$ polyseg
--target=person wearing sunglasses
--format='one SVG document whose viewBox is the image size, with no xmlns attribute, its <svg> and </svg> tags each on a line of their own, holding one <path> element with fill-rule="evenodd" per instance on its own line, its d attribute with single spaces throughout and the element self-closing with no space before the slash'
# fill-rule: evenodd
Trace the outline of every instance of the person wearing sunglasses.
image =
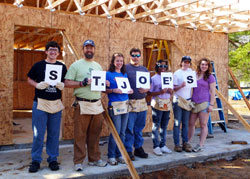
<svg viewBox="0 0 250 179">
<path fill-rule="evenodd" d="M 128 79 L 132 89 L 133 89 L 134 93 L 133 94 L 129 94 L 129 101 L 132 106 L 132 110 L 129 114 L 127 129 L 126 128 L 125 145 L 126 149 L 131 159 L 131 160 L 135 160 L 134 154 L 135 156 L 142 158 L 148 158 L 148 154 L 144 152 L 146 151 L 142 148 L 144 141 L 142 134 L 142 130 L 144 129 L 146 122 L 147 111 L 148 109 L 145 97 L 146 97 L 146 93 L 150 90 L 148 89 L 140 88 L 136 88 L 136 73 L 137 71 L 148 72 L 148 70 L 144 67 L 140 65 L 141 57 L 141 53 L 140 49 L 136 48 L 132 48 L 130 51 L 130 63 L 126 65 L 126 70 L 128 75 Z M 133 155 L 133 146 L 135 149 L 134 148 L 134 153 Z"/>
<path fill-rule="evenodd" d="M 166 146 L 166 138 L 168 122 L 169 122 L 170 109 L 172 109 L 172 104 L 170 100 L 171 95 L 173 94 L 173 90 L 170 88 L 166 88 L 162 89 L 161 78 L 161 72 L 165 72 L 169 69 L 168 68 L 167 62 L 163 60 L 158 60 L 155 66 L 156 75 L 155 73 L 155 75 L 151 77 L 152 85 L 151 83 L 151 88 L 148 94 L 153 97 L 152 98 L 151 102 L 152 112 L 152 118 L 153 122 L 152 131 L 153 149 L 153 153 L 159 156 L 164 154 L 162 153 L 169 153 L 173 152 Z M 160 130 L 160 142 L 159 139 L 159 128 Z"/>
<path fill-rule="evenodd" d="M 173 78 L 174 90 L 175 91 L 174 96 L 173 102 L 174 120 L 173 137 L 175 146 L 174 150 L 177 152 L 182 152 L 182 150 L 187 151 L 185 152 L 190 152 L 192 151 L 192 147 L 188 142 L 188 123 L 190 115 L 190 110 L 185 109 L 180 106 L 181 102 L 179 98 L 183 99 L 187 101 L 191 99 L 191 88 L 187 87 L 185 82 L 184 81 L 184 74 L 189 71 L 192 71 L 191 67 L 190 69 L 191 63 L 191 57 L 189 56 L 183 56 L 181 60 L 180 66 L 181 68 L 177 70 L 174 74 Z M 179 137 L 180 131 L 180 127 L 182 123 L 181 135 L 182 137 L 182 145 L 181 147 Z"/>
</svg>

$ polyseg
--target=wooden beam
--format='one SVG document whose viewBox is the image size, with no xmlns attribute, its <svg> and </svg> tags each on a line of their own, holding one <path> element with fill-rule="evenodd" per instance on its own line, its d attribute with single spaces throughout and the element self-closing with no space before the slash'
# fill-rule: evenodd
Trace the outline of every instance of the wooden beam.
<svg viewBox="0 0 250 179">
<path fill-rule="evenodd" d="M 66 11 L 69 11 L 72 6 L 73 2 L 73 0 L 70 0 L 70 1 L 67 7 Z"/>
<path fill-rule="evenodd" d="M 230 67 L 228 67 L 228 71 L 230 75 L 235 83 L 243 98 L 249 110 L 250 110 L 250 105 L 245 95 L 244 94 L 244 93 L 241 88 L 237 80 L 232 71 Z"/>
<path fill-rule="evenodd" d="M 140 179 L 139 175 L 137 173 L 136 169 L 135 169 L 133 164 L 122 142 L 110 117 L 106 108 L 103 109 L 105 110 L 103 114 L 110 129 L 116 143 L 126 163 L 130 173 L 133 179 Z"/>
<path fill-rule="evenodd" d="M 117 9 L 115 9 L 111 11 L 110 10 L 110 15 L 120 14 L 121 13 L 128 10 L 135 8 L 144 4 L 150 3 L 151 2 L 155 0 L 136 0 L 134 3 L 123 6 Z"/>
<path fill-rule="evenodd" d="M 240 122 L 241 120 L 241 122 L 246 129 L 247 130 L 250 132 L 250 126 L 246 120 L 239 114 L 227 100 L 216 88 L 216 93 L 219 98 L 224 102 L 229 109 Z"/>
<path fill-rule="evenodd" d="M 85 6 L 80 7 L 82 8 L 82 12 L 83 10 L 84 12 L 92 9 L 93 8 L 94 8 L 103 4 L 109 1 L 110 0 L 94 0 L 93 2 Z M 78 10 L 77 10 L 73 12 L 78 12 Z"/>
<path fill-rule="evenodd" d="M 179 13 L 181 14 L 177 14 L 174 16 L 172 15 L 168 16 L 164 16 L 157 19 L 158 22 L 162 22 L 170 19 L 177 19 L 183 17 L 187 17 L 194 14 L 199 14 L 203 12 L 209 11 L 220 8 L 226 6 L 234 4 L 238 2 L 237 0 L 233 0 L 231 1 L 223 1 L 219 3 L 212 5 L 207 5 L 204 7 L 200 7 L 198 8 L 193 6 L 190 8 L 191 9 L 186 11 Z M 178 22 L 180 21 L 177 22 L 178 25 L 182 25 L 183 24 Z M 186 23 L 191 23 L 188 21 L 186 21 Z"/>
<path fill-rule="evenodd" d="M 135 15 L 135 19 L 137 19 L 145 17 L 151 15 L 160 13 L 174 9 L 181 7 L 182 7 L 189 4 L 196 3 L 198 1 L 202 1 L 200 0 L 180 0 L 180 1 L 172 3 L 169 4 L 164 7 L 160 8 L 159 7 L 155 9 L 148 11 L 143 12 Z"/>
<path fill-rule="evenodd" d="M 110 0 L 108 5 L 108 9 L 109 11 L 113 9 L 115 6 L 118 0 Z"/>
</svg>

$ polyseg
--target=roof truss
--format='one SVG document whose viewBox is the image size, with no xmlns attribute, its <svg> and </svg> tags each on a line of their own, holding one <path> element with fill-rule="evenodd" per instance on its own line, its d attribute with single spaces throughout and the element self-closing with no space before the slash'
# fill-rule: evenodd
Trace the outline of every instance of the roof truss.
<svg viewBox="0 0 250 179">
<path fill-rule="evenodd" d="M 10 3 L 19 7 L 26 6 L 48 9 L 52 11 L 68 11 L 82 15 L 87 14 L 93 14 L 99 16 L 106 16 L 110 18 L 114 17 L 128 19 L 128 20 L 145 22 L 157 24 L 168 25 L 179 27 L 192 28 L 195 30 L 199 29 L 207 31 L 228 33 L 233 32 L 250 30 L 250 0 L 11 0 L 13 1 L 0 0 L 0 3 Z"/>
</svg>

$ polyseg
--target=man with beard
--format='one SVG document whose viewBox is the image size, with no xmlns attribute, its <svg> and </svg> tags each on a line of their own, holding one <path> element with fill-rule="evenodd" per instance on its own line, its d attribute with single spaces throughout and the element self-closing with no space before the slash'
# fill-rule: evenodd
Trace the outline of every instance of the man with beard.
<svg viewBox="0 0 250 179">
<path fill-rule="evenodd" d="M 95 51 L 95 46 L 94 41 L 90 40 L 86 40 L 83 45 L 83 52 L 85 57 L 73 63 L 70 67 L 66 75 L 65 79 L 65 86 L 70 88 L 74 88 L 74 95 L 76 98 L 74 104 L 74 152 L 74 167 L 76 171 L 82 171 L 83 169 L 82 164 L 86 155 L 86 150 L 85 146 L 87 143 L 88 159 L 88 164 L 92 166 L 96 166 L 103 167 L 107 165 L 107 163 L 101 160 L 101 154 L 99 150 L 99 142 L 100 134 L 102 129 L 103 117 L 102 112 L 104 111 L 100 100 L 101 96 L 101 92 L 97 91 L 91 91 L 90 85 L 92 80 L 90 79 L 92 70 L 98 71 L 102 71 L 101 66 L 93 59 Z"/>
</svg>

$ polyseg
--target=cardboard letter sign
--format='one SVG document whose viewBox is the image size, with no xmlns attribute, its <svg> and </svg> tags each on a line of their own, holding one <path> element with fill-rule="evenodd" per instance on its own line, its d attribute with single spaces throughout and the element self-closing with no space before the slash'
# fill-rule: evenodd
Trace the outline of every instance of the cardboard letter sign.
<svg viewBox="0 0 250 179">
<path fill-rule="evenodd" d="M 139 88 L 150 89 L 150 73 L 148 72 L 143 72 L 137 71 L 136 74 L 136 88 Z"/>
<path fill-rule="evenodd" d="M 197 83 L 196 72 L 194 71 L 186 71 L 184 74 L 184 82 L 186 83 L 186 87 L 192 88 L 197 87 Z"/>
<path fill-rule="evenodd" d="M 131 90 L 130 82 L 129 84 L 128 78 L 118 77 L 115 78 L 118 88 L 119 89 L 123 90 L 122 91 L 122 93 L 129 93 L 127 92 Z"/>
<path fill-rule="evenodd" d="M 162 89 L 167 88 L 169 88 L 173 89 L 173 74 L 170 72 L 161 72 L 161 79 Z"/>
<path fill-rule="evenodd" d="M 62 70 L 62 65 L 56 65 L 46 64 L 45 78 L 45 82 L 46 82 L 52 86 L 54 86 L 59 82 L 61 82 Z"/>
<path fill-rule="evenodd" d="M 92 70 L 91 73 L 91 91 L 105 91 L 106 89 L 106 71 L 96 71 Z"/>
</svg>

